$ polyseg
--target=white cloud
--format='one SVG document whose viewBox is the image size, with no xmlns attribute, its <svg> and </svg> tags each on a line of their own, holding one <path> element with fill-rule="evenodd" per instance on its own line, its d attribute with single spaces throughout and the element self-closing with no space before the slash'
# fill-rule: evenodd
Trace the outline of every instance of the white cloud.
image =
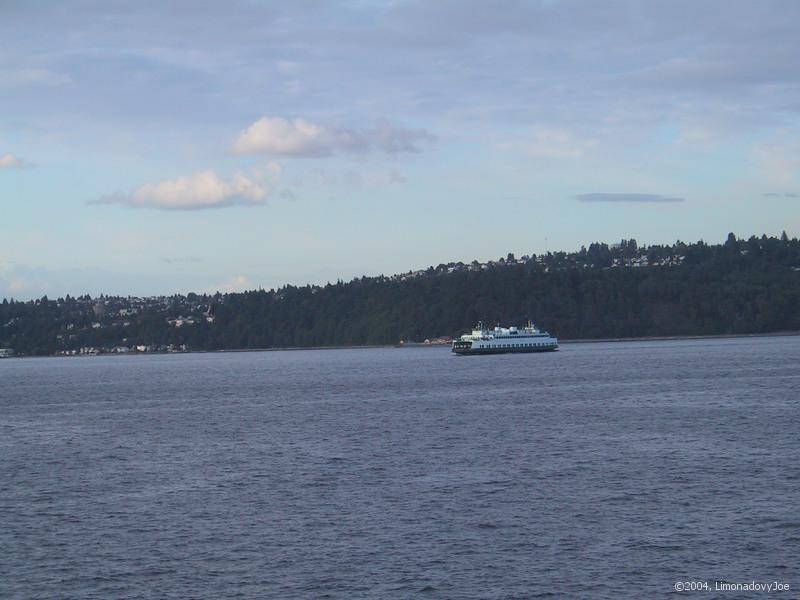
<svg viewBox="0 0 800 600">
<path fill-rule="evenodd" d="M 245 275 L 236 275 L 228 280 L 209 289 L 209 293 L 215 293 L 218 291 L 222 293 L 235 293 L 255 289 L 256 287 Z"/>
<path fill-rule="evenodd" d="M 0 301 L 4 298 L 27 298 L 40 297 L 50 291 L 49 281 L 42 269 L 34 269 L 22 267 L 7 262 L 0 259 Z"/>
<path fill-rule="evenodd" d="M 258 120 L 245 130 L 239 134 L 233 145 L 234 152 L 245 154 L 254 153 L 263 153 L 281 155 L 311 155 L 328 154 L 333 143 L 329 132 L 318 126 L 302 119 L 297 119 L 290 121 L 280 118 L 269 118 L 265 117 Z"/>
<path fill-rule="evenodd" d="M 88 293 L 95 295 L 102 293 L 123 294 L 131 293 L 131 281 L 141 280 L 142 274 L 118 268 L 93 266 L 81 267 L 54 268 L 8 262 L 4 264 L 0 258 L 0 302 L 5 298 L 14 298 L 18 300 L 27 300 L 47 295 L 52 298 L 69 294 L 74 296 Z M 156 291 L 167 289 L 174 285 L 174 273 L 162 279 L 154 278 L 149 283 L 150 289 Z"/>
<path fill-rule="evenodd" d="M 212 171 L 208 170 L 190 175 L 141 186 L 128 195 L 122 194 L 107 195 L 93 202 L 95 204 L 119 204 L 134 208 L 153 208 L 165 210 L 192 210 L 216 208 L 238 205 L 256 205 L 264 203 L 270 191 L 266 186 L 257 182 L 241 173 L 236 173 L 230 181 L 225 181 Z"/>
<path fill-rule="evenodd" d="M 239 134 L 233 144 L 233 151 L 240 154 L 263 154 L 293 156 L 326 156 L 339 152 L 362 153 L 373 151 L 380 151 L 390 154 L 419 151 L 419 143 L 432 140 L 433 136 L 426 132 L 395 127 L 387 123 L 382 123 L 375 127 L 363 129 L 333 128 L 319 125 L 303 119 L 288 120 L 278 117 L 262 117 Z"/>
<path fill-rule="evenodd" d="M 23 166 L 23 162 L 18 158 L 11 154 L 6 154 L 0 157 L 0 169 L 15 168 L 20 168 Z"/>
</svg>

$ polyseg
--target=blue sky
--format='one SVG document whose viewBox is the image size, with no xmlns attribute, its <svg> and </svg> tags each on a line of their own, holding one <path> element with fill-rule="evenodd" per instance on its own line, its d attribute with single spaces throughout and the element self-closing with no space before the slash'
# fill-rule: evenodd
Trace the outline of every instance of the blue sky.
<svg viewBox="0 0 800 600">
<path fill-rule="evenodd" d="M 0 297 L 25 298 L 88 293 L 143 294 L 264 288 L 404 271 L 455 260 L 488 259 L 633 237 L 644 243 L 724 239 L 728 232 L 800 235 L 800 2 L 718 2 L 396 1 L 376 2 L 32 2 L 0 2 Z"/>
</svg>

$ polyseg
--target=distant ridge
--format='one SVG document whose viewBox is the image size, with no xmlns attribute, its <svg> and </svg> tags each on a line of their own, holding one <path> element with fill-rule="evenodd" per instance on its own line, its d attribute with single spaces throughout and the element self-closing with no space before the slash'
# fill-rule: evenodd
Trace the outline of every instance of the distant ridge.
<svg viewBox="0 0 800 600">
<path fill-rule="evenodd" d="M 594 243 L 574 253 L 558 252 L 516 258 L 512 253 L 496 261 L 445 264 L 391 276 L 363 277 L 335 284 L 298 286 L 225 294 L 194 294 L 141 298 L 112 296 L 47 299 L 20 302 L 4 300 L 0 304 L 0 347 L 13 349 L 21 355 L 80 354 L 199 350 L 378 345 L 396 344 L 399 340 L 420 341 L 461 333 L 479 320 L 509 324 L 533 319 L 561 339 L 633 338 L 764 333 L 800 330 L 800 241 L 783 234 L 780 238 L 763 236 L 738 239 L 731 233 L 724 244 L 711 245 L 704 243 L 641 246 L 634 240 L 623 240 L 618 244 Z"/>
</svg>

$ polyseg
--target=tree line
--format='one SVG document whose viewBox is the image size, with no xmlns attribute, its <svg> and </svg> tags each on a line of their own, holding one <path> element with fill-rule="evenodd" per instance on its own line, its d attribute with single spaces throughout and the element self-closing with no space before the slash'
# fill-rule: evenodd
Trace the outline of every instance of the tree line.
<svg viewBox="0 0 800 600">
<path fill-rule="evenodd" d="M 800 240 L 781 236 L 738 239 L 731 233 L 724 244 L 682 243 L 641 247 L 632 239 L 613 246 L 597 243 L 573 253 L 553 253 L 516 260 L 512 255 L 487 265 L 451 263 L 406 276 L 363 277 L 321 286 L 293 286 L 228 294 L 175 296 L 124 318 L 97 312 L 98 303 L 125 306 L 125 297 L 39 299 L 25 302 L 4 299 L 0 305 L 0 347 L 10 347 L 22 354 L 49 354 L 85 346 L 184 345 L 193 350 L 388 344 L 464 333 L 480 320 L 488 323 L 523 324 L 529 319 L 562 339 L 762 333 L 800 330 Z M 167 320 L 180 314 L 197 316 L 192 324 L 176 327 Z"/>
</svg>

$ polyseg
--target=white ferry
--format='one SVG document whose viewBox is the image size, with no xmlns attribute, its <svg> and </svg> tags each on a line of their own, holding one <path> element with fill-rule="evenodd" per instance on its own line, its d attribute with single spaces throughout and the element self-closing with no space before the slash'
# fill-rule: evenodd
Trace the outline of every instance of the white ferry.
<svg viewBox="0 0 800 600">
<path fill-rule="evenodd" d="M 498 326 L 490 330 L 482 322 L 469 334 L 463 335 L 458 339 L 453 341 L 452 352 L 462 355 L 538 352 L 554 351 L 558 349 L 558 340 L 547 332 L 539 330 L 530 321 L 527 326 L 521 328 L 513 327 L 504 328 Z"/>
<path fill-rule="evenodd" d="M 0 358 L 9 358 L 13 356 L 14 356 L 14 351 L 11 349 L 4 348 L 0 348 Z"/>
</svg>

